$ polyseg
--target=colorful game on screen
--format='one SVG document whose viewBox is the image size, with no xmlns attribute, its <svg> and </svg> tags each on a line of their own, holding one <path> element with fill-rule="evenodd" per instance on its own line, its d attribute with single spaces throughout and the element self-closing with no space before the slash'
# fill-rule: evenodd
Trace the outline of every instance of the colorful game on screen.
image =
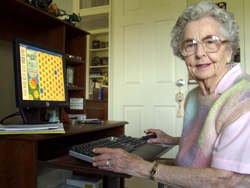
<svg viewBox="0 0 250 188">
<path fill-rule="evenodd" d="M 35 47 L 20 43 L 20 46 L 21 76 L 22 84 L 21 84 L 23 96 L 22 94 L 23 100 L 30 100 L 51 101 L 65 101 L 64 81 L 63 76 L 63 71 L 62 56 L 59 54 L 40 49 Z"/>
</svg>

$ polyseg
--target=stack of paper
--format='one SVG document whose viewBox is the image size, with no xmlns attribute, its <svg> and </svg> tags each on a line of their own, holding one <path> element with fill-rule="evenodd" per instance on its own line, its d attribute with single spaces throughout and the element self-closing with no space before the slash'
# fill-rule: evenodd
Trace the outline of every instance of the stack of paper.
<svg viewBox="0 0 250 188">
<path fill-rule="evenodd" d="M 24 124 L 16 125 L 18 124 L 12 125 L 4 125 L 0 124 L 0 135 L 9 134 L 36 134 L 53 133 L 65 133 L 65 131 L 62 123 L 57 123 L 53 124 L 30 124 L 26 125 Z"/>
</svg>

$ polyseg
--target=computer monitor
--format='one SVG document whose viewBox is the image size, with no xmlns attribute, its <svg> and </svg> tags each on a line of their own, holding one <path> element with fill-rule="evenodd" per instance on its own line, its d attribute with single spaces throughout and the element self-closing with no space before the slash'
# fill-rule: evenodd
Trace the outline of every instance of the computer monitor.
<svg viewBox="0 0 250 188">
<path fill-rule="evenodd" d="M 13 41 L 14 72 L 15 76 L 15 85 L 16 105 L 20 110 L 20 111 L 24 124 L 48 123 L 48 119 L 41 118 L 40 113 L 41 109 L 51 108 L 55 108 L 68 107 L 67 74 L 65 62 L 65 53 L 61 51 L 42 45 L 33 42 L 18 38 L 14 38 Z"/>
</svg>

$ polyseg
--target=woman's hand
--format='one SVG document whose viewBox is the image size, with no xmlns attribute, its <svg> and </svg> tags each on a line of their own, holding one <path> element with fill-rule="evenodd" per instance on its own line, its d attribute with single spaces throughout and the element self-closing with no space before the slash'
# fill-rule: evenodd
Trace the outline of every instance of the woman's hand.
<svg viewBox="0 0 250 188">
<path fill-rule="evenodd" d="M 154 133 L 157 137 L 158 138 L 150 139 L 149 138 L 148 143 L 156 143 L 167 144 L 178 145 L 180 141 L 180 137 L 173 137 L 167 134 L 161 130 L 157 129 L 148 129 L 144 131 L 147 134 Z"/>
<path fill-rule="evenodd" d="M 103 169 L 111 171 L 118 173 L 122 173 L 142 178 L 147 178 L 150 176 L 147 174 L 142 174 L 144 173 L 148 173 L 148 171 L 153 165 L 152 163 L 145 161 L 140 157 L 136 155 L 131 154 L 121 149 L 98 148 L 96 148 L 92 150 L 94 151 L 93 152 L 97 154 L 102 154 L 100 155 L 92 158 L 94 167 L 98 167 L 99 169 Z"/>
</svg>

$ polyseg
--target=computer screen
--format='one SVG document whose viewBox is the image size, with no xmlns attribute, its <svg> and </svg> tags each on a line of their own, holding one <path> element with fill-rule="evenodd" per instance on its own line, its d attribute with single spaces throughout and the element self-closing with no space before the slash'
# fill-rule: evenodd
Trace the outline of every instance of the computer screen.
<svg viewBox="0 0 250 188">
<path fill-rule="evenodd" d="M 53 108 L 68 107 L 67 77 L 65 61 L 65 56 L 64 52 L 26 40 L 18 38 L 13 39 L 13 47 L 14 67 L 15 79 L 16 105 L 20 110 L 24 123 L 43 123 L 40 118 L 40 108 Z"/>
</svg>

